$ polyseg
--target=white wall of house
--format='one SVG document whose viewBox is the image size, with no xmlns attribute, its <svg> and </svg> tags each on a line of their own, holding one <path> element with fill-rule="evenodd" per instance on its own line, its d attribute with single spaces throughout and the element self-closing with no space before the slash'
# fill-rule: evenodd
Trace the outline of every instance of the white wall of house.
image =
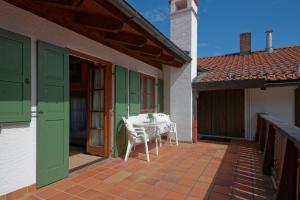
<svg viewBox="0 0 300 200">
<path fill-rule="evenodd" d="M 255 136 L 256 131 L 256 127 L 257 113 L 266 113 L 289 123 L 294 124 L 295 100 L 295 95 L 294 91 L 296 87 L 289 86 L 291 87 L 274 87 L 266 88 L 266 90 L 257 89 L 245 89 L 245 135 L 246 139 L 253 140 Z"/>
<path fill-rule="evenodd" d="M 0 127 L 0 196 L 7 193 L 26 186 L 34 184 L 36 180 L 36 136 L 35 132 L 36 124 L 36 118 L 33 116 L 30 123 L 8 124 L 2 124 Z"/>
<path fill-rule="evenodd" d="M 170 66 L 165 66 L 167 65 L 163 66 L 164 83 L 164 112 L 168 114 L 170 114 Z"/>
<path fill-rule="evenodd" d="M 197 75 L 197 6 L 194 0 L 171 0 L 171 40 L 181 48 L 189 52 L 192 59 L 190 63 L 185 64 L 182 68 L 168 68 L 169 75 L 169 79 L 164 82 L 168 81 L 169 86 L 170 90 L 169 95 L 170 101 L 170 105 L 169 109 L 172 120 L 177 123 L 177 127 L 179 140 L 183 141 L 192 142 L 192 116 L 193 112 L 192 105 L 192 81 Z M 180 5 L 187 5 L 186 8 L 180 8 L 179 4 Z"/>
<path fill-rule="evenodd" d="M 36 41 L 41 40 L 62 47 L 73 49 L 83 53 L 88 54 L 113 63 L 113 65 L 119 65 L 158 78 L 163 79 L 163 75 L 162 71 L 147 64 L 126 55 L 96 42 L 56 24 L 39 17 L 5 2 L 0 0 L 0 28 L 27 36 L 31 38 L 32 46 L 31 56 L 32 84 L 32 105 L 33 115 L 35 114 L 36 106 L 36 62 L 37 58 L 36 53 Z M 36 181 L 36 118 L 33 116 L 31 122 L 26 124 L 2 124 L 0 130 L 0 196 L 35 183 Z"/>
</svg>

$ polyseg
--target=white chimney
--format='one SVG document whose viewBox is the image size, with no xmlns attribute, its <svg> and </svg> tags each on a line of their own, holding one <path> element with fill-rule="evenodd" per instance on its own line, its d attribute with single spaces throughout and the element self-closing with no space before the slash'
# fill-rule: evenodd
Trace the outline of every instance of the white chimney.
<svg viewBox="0 0 300 200">
<path fill-rule="evenodd" d="M 197 26 L 198 0 L 170 0 L 170 20 L 171 40 L 183 50 L 187 51 L 192 59 L 191 61 L 180 68 L 169 68 L 169 72 L 170 90 L 170 103 L 169 108 L 171 117 L 177 124 L 178 134 L 179 140 L 190 142 L 192 141 L 192 125 L 193 115 L 192 103 L 193 101 L 192 84 L 193 79 L 197 76 Z"/>
<path fill-rule="evenodd" d="M 272 40 L 272 36 L 273 30 L 267 30 L 266 33 L 266 52 L 271 53 L 273 52 Z"/>
</svg>

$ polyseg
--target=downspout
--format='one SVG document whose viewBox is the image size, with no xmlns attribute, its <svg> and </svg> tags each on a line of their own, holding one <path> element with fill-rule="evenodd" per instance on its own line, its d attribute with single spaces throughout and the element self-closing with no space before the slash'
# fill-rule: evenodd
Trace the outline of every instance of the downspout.
<svg viewBox="0 0 300 200">
<path fill-rule="evenodd" d="M 198 141 L 198 131 L 197 124 L 198 126 L 197 112 L 198 108 L 197 107 L 198 97 L 199 93 L 197 89 L 191 89 L 193 90 L 192 92 L 193 98 L 192 102 L 193 114 L 192 123 L 193 139 L 193 143 L 197 143 Z"/>
</svg>

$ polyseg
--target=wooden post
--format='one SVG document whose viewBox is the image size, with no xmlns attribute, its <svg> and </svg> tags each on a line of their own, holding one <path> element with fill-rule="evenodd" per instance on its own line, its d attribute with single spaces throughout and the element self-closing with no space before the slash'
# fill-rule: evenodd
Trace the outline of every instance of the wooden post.
<svg viewBox="0 0 300 200">
<path fill-rule="evenodd" d="M 298 161 L 298 150 L 295 146 L 292 141 L 288 140 L 287 142 L 282 171 L 278 187 L 277 194 L 277 199 L 280 200 L 291 200 L 296 199 L 297 195 L 297 181 Z"/>
<path fill-rule="evenodd" d="M 265 119 L 261 119 L 260 129 L 259 136 L 259 150 L 264 151 L 265 146 L 266 134 L 266 123 Z"/>
<path fill-rule="evenodd" d="M 257 124 L 256 129 L 255 142 L 258 142 L 259 141 L 261 125 L 261 120 L 262 120 L 259 114 L 257 114 Z"/>
<path fill-rule="evenodd" d="M 274 165 L 274 153 L 275 135 L 275 130 L 271 124 L 269 124 L 268 127 L 268 132 L 266 138 L 266 143 L 264 151 L 263 162 L 262 170 L 265 175 L 272 175 L 272 168 Z"/>
<path fill-rule="evenodd" d="M 297 169 L 297 200 L 300 200 L 300 163 L 299 154 L 299 150 L 298 152 L 298 157 L 297 164 L 298 162 Z"/>
</svg>

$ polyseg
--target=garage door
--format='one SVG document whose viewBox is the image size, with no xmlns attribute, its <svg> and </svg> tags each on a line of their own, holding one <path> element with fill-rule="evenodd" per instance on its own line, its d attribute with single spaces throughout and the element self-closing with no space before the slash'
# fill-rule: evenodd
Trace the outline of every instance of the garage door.
<svg viewBox="0 0 300 200">
<path fill-rule="evenodd" d="M 199 93 L 198 104 L 198 133 L 201 135 L 206 135 L 228 137 L 244 137 L 244 90 L 227 90 L 225 91 L 207 91 Z"/>
</svg>

